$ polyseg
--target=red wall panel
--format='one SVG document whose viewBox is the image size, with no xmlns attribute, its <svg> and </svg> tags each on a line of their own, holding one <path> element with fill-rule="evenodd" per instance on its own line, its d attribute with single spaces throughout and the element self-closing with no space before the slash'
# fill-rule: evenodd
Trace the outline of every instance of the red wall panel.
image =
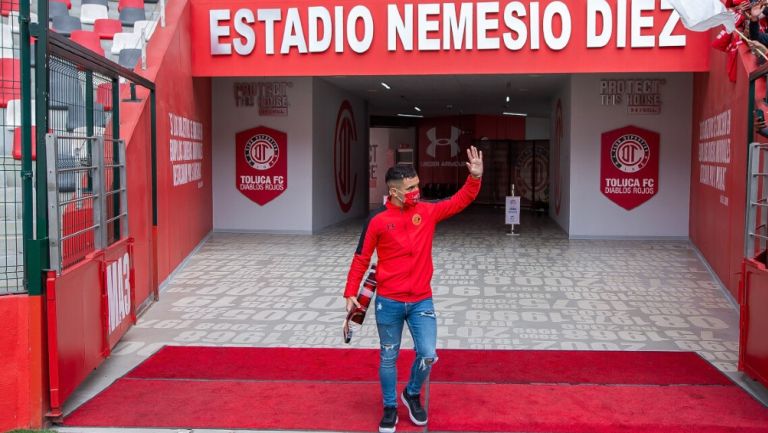
<svg viewBox="0 0 768 433">
<path fill-rule="evenodd" d="M 157 247 L 158 259 L 158 282 L 162 282 L 187 256 L 212 229 L 212 199 L 211 82 L 208 78 L 192 79 L 190 18 L 188 6 L 179 18 L 179 31 L 175 32 L 165 55 L 154 60 L 160 64 L 155 80 L 158 90 L 157 127 L 158 151 L 158 243 Z M 202 123 L 204 131 L 202 169 L 202 184 L 194 182 L 174 187 L 169 149 L 170 131 L 169 113 Z"/>
<path fill-rule="evenodd" d="M 50 309 L 55 302 L 56 338 L 57 344 L 52 348 L 56 353 L 50 364 L 57 364 L 59 375 L 58 389 L 61 400 L 65 400 L 74 390 L 101 362 L 103 358 L 102 291 L 101 282 L 102 276 L 100 259 L 90 258 L 61 274 L 55 281 L 55 287 L 48 286 L 49 312 L 49 320 L 53 319 Z"/>
<path fill-rule="evenodd" d="M 754 58 L 751 54 L 742 52 L 742 57 L 748 64 L 737 61 L 737 82 L 733 83 L 728 79 L 726 54 L 714 51 L 710 58 L 710 72 L 706 74 L 696 74 L 694 79 L 692 169 L 691 174 L 690 237 L 717 275 L 733 295 L 737 296 L 740 271 L 743 257 L 745 178 L 747 159 L 747 136 L 748 80 L 747 69 L 754 69 Z M 730 163 L 719 165 L 727 168 L 726 189 L 722 191 L 700 182 L 701 167 L 705 164 L 700 162 L 699 143 L 708 140 L 700 138 L 700 122 L 731 109 L 730 122 Z"/>
<path fill-rule="evenodd" d="M 0 413 L 0 432 L 28 425 L 30 418 L 30 396 L 29 381 L 31 373 L 29 367 L 29 327 L 30 323 L 29 296 L 2 296 L 0 300 L 0 315 L 5 326 L 0 333 L 0 364 L 4 367 L 0 369 Z"/>
<path fill-rule="evenodd" d="M 205 78 L 192 78 L 189 2 L 172 2 L 167 5 L 168 26 L 157 30 L 150 42 L 148 52 L 148 69 L 140 73 L 156 83 L 157 91 L 157 170 L 158 227 L 153 235 L 151 200 L 150 108 L 147 94 L 142 92 L 143 103 L 124 108 L 120 134 L 128 138 L 129 160 L 145 162 L 132 165 L 129 175 L 129 201 L 131 233 L 135 238 L 136 268 L 136 299 L 139 306 L 149 295 L 188 255 L 212 229 L 211 79 Z M 202 123 L 203 137 L 202 180 L 174 187 L 169 142 L 171 137 L 170 114 Z"/>
<path fill-rule="evenodd" d="M 752 377 L 760 381 L 764 386 L 768 386 L 768 336 L 765 332 L 768 327 L 768 289 L 768 270 L 764 264 L 755 260 L 744 260 L 744 292 L 742 296 L 742 323 L 740 347 L 740 368 Z M 761 258 L 765 261 L 765 255 Z"/>
</svg>

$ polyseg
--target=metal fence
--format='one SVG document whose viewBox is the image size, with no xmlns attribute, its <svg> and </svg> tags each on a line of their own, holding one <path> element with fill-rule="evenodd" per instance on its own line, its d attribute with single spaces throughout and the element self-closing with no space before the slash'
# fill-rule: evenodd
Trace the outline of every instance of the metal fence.
<svg viewBox="0 0 768 433">
<path fill-rule="evenodd" d="M 0 22 L 0 155 L 0 223 L 0 296 L 21 293 L 44 294 L 43 275 L 49 269 L 63 270 L 82 261 L 91 253 L 128 236 L 125 145 L 120 139 L 120 103 L 126 100 L 137 101 L 135 87 L 139 86 L 149 90 L 151 130 L 147 132 L 151 143 L 153 224 L 157 217 L 155 161 L 156 139 L 156 108 L 154 84 L 130 70 L 50 30 L 49 24 L 49 2 L 45 0 L 2 2 L 3 16 Z M 152 18 L 152 29 L 163 18 L 164 10 L 163 4 Z"/>
<path fill-rule="evenodd" d="M 21 85 L 18 24 L 9 19 L 0 20 L 0 145 L 0 187 L 3 191 L 0 207 L 0 266 L 0 295 L 21 293 L 25 291 L 24 285 L 22 211 L 20 132 L 21 121 L 20 116 Z"/>
<path fill-rule="evenodd" d="M 51 259 L 51 268 L 59 272 L 82 261 L 89 253 L 105 248 L 128 235 L 127 224 L 128 211 L 127 206 L 125 162 L 125 143 L 121 140 L 106 139 L 101 136 L 62 135 L 54 133 L 48 135 L 46 150 L 48 173 L 48 224 Z"/>
<path fill-rule="evenodd" d="M 768 250 L 768 144 L 754 143 L 750 147 L 749 157 L 747 227 L 747 244 L 746 257 L 753 258 L 758 257 Z"/>
<path fill-rule="evenodd" d="M 746 207 L 746 216 L 744 236 L 744 258 L 756 259 L 768 265 L 768 142 L 768 134 L 764 118 L 768 101 L 768 63 L 750 73 L 748 138 L 752 141 L 748 148 L 748 161 L 746 177 L 747 196 Z"/>
</svg>

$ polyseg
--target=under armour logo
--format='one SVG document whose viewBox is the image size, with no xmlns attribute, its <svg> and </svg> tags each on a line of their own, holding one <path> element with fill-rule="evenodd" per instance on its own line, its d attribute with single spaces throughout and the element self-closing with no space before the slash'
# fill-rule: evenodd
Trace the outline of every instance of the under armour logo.
<svg viewBox="0 0 768 433">
<path fill-rule="evenodd" d="M 451 127 L 451 134 L 450 138 L 436 138 L 436 128 L 433 127 L 427 131 L 426 135 L 430 142 L 427 148 L 426 153 L 434 159 L 436 155 L 436 146 L 450 146 L 451 150 L 451 157 L 458 155 L 460 149 L 459 146 L 458 139 L 461 133 L 461 129 L 455 127 Z"/>
</svg>

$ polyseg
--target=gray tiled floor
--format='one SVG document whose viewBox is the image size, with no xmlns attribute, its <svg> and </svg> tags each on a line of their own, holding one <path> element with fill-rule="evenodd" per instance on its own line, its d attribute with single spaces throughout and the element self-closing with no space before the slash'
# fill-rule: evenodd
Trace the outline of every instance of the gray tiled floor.
<svg viewBox="0 0 768 433">
<path fill-rule="evenodd" d="M 738 348 L 738 313 L 736 307 L 715 280 L 688 241 L 568 240 L 565 234 L 547 218 L 528 215 L 520 236 L 506 236 L 502 210 L 471 209 L 439 226 L 434 245 L 435 271 L 433 286 L 439 321 L 439 347 L 468 349 L 631 350 L 696 351 L 721 370 L 735 377 Z M 315 236 L 214 233 L 170 280 L 158 301 L 117 346 L 110 359 L 89 378 L 66 405 L 69 412 L 165 345 L 341 347 L 341 323 L 344 316 L 341 292 L 363 221 L 356 221 L 331 228 Z M 378 348 L 373 316 L 350 348 Z M 404 348 L 412 344 L 404 337 Z"/>
</svg>

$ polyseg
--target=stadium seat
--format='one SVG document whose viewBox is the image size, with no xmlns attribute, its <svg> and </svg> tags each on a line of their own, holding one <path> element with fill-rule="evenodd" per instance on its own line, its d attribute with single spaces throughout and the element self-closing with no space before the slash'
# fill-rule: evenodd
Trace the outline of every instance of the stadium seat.
<svg viewBox="0 0 768 433">
<path fill-rule="evenodd" d="M 76 129 L 87 126 L 86 106 L 80 105 L 69 107 L 66 127 L 67 131 L 73 131 Z M 103 106 L 97 103 L 94 103 L 93 117 L 94 127 L 106 127 L 106 117 Z"/>
<path fill-rule="evenodd" d="M 54 17 L 61 16 L 68 16 L 68 10 L 65 4 L 51 1 L 48 5 L 49 11 L 49 20 L 53 20 Z"/>
<path fill-rule="evenodd" d="M 145 5 L 144 4 L 144 0 L 119 0 L 118 5 L 118 11 L 122 11 L 123 9 L 130 8 L 144 9 Z"/>
<path fill-rule="evenodd" d="M 94 24 L 97 19 L 105 19 L 109 18 L 108 7 L 104 5 L 94 4 L 82 4 L 80 14 L 80 19 L 82 23 L 89 24 Z"/>
<path fill-rule="evenodd" d="M 0 15 L 4 16 L 8 16 L 12 11 L 19 11 L 19 0 L 0 0 Z"/>
<path fill-rule="evenodd" d="M 126 8 L 121 10 L 119 14 L 120 20 L 123 26 L 133 26 L 136 21 L 146 20 L 145 10 L 142 8 Z"/>
<path fill-rule="evenodd" d="M 98 86 L 96 93 L 96 102 L 102 105 L 105 111 L 112 111 L 112 83 L 103 83 Z M 122 83 L 119 85 L 120 89 L 120 95 L 121 99 L 124 96 L 129 95 L 130 91 L 130 84 L 126 83 Z"/>
<path fill-rule="evenodd" d="M 55 73 L 51 73 L 50 77 L 49 92 L 49 108 L 53 110 L 67 110 L 69 106 L 76 105 L 84 105 L 84 95 L 78 78 L 78 73 L 76 69 L 69 71 L 62 71 L 57 69 Z"/>
<path fill-rule="evenodd" d="M 71 40 L 88 49 L 95 52 L 100 55 L 104 57 L 104 51 L 101 45 L 99 36 L 93 32 L 80 30 L 76 30 L 71 33 L 70 38 Z"/>
<path fill-rule="evenodd" d="M 59 192 L 65 193 L 76 192 L 78 180 L 81 175 L 80 173 L 70 171 L 68 172 L 60 173 L 58 181 Z M 81 165 L 77 156 L 69 154 L 64 149 L 60 149 L 57 157 L 59 169 L 68 169 L 77 168 Z"/>
<path fill-rule="evenodd" d="M 108 1 L 106 0 L 82 0 L 81 5 L 94 4 L 98 5 L 102 5 L 106 7 L 108 7 Z"/>
<path fill-rule="evenodd" d="M 142 41 L 141 40 L 141 35 L 133 33 L 116 33 L 113 39 L 113 43 L 111 49 L 111 53 L 115 55 L 119 55 L 120 51 L 126 48 L 141 48 Z"/>
<path fill-rule="evenodd" d="M 48 113 L 48 120 L 49 128 L 54 131 L 59 132 L 67 131 L 66 130 L 68 111 L 65 109 L 50 109 Z"/>
<path fill-rule="evenodd" d="M 157 22 L 148 20 L 139 20 L 134 23 L 133 32 L 136 33 L 143 34 L 147 41 L 151 37 L 156 27 Z"/>
<path fill-rule="evenodd" d="M 11 27 L 13 33 L 20 34 L 20 29 L 19 12 L 14 11 L 9 14 L 9 23 Z M 30 18 L 32 22 L 37 22 L 38 20 L 37 14 L 30 12 Z"/>
<path fill-rule="evenodd" d="M 21 99 L 15 99 L 8 101 L 5 113 L 5 128 L 11 129 L 11 130 L 21 126 Z M 35 101 L 31 101 L 32 106 L 31 110 L 32 114 L 32 125 L 36 124 L 34 115 L 35 111 Z"/>
<path fill-rule="evenodd" d="M 103 83 L 98 85 L 96 92 L 96 102 L 102 105 L 105 111 L 111 111 L 112 107 L 112 83 Z"/>
<path fill-rule="evenodd" d="M 71 9 L 72 7 L 72 5 L 71 0 L 50 0 L 51 3 L 55 2 L 64 4 L 67 8 L 67 9 Z"/>
<path fill-rule="evenodd" d="M 17 160 L 21 160 L 22 155 L 21 154 L 21 133 L 22 131 L 20 127 L 14 128 L 13 139 L 12 157 Z M 34 139 L 36 135 L 36 127 L 33 126 L 31 129 L 31 135 L 34 144 Z M 31 151 L 32 149 L 32 160 L 36 160 L 36 146 L 33 145 Z"/>
<path fill-rule="evenodd" d="M 53 24 L 52 29 L 56 32 L 68 36 L 75 30 L 81 30 L 82 26 L 79 18 L 66 15 L 61 16 L 57 16 L 52 19 Z"/>
<path fill-rule="evenodd" d="M 107 128 L 103 127 L 94 126 L 93 133 L 93 137 L 98 137 L 103 136 Z M 79 127 L 79 128 L 74 129 L 73 134 L 79 136 L 87 136 L 87 127 Z"/>
<path fill-rule="evenodd" d="M 0 107 L 3 108 L 7 107 L 8 102 L 15 99 L 20 99 L 21 87 L 20 82 L 21 78 L 20 71 L 20 63 L 19 59 L 11 58 L 2 58 L 0 61 Z"/>
<path fill-rule="evenodd" d="M 4 22 L 0 22 L 0 45 L 4 47 L 13 47 L 14 43 L 14 40 L 12 32 L 12 26 Z"/>
<path fill-rule="evenodd" d="M 118 63 L 125 68 L 133 70 L 136 66 L 141 58 L 142 50 L 133 48 L 125 48 L 120 51 L 118 59 Z"/>
<path fill-rule="evenodd" d="M 94 24 L 94 32 L 99 35 L 100 39 L 113 39 L 114 34 L 122 32 L 122 25 L 120 21 L 115 19 L 97 19 Z"/>
</svg>

